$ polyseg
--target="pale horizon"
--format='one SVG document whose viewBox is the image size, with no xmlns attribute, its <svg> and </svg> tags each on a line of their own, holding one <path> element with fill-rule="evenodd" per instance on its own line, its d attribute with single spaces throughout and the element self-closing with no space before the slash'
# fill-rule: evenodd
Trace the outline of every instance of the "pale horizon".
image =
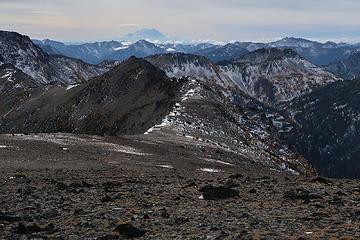
<svg viewBox="0 0 360 240">
<path fill-rule="evenodd" d="M 99 1 L 91 0 L 80 0 L 76 1 L 60 0 L 47 1 L 43 0 L 0 0 L 0 26 L 2 30 L 15 31 L 29 36 L 34 39 L 50 39 L 65 42 L 90 42 L 108 40 L 116 40 L 121 36 L 134 31 L 145 28 L 154 28 L 171 38 L 179 38 L 187 40 L 213 40 L 229 42 L 234 41 L 246 41 L 267 42 L 272 41 L 285 37 L 298 37 L 323 42 L 330 41 L 337 42 L 356 43 L 360 42 L 360 16 L 357 12 L 360 7 L 360 2 L 356 0 L 345 0 L 340 2 L 333 0 L 323 0 L 315 1 L 305 0 L 300 2 L 285 0 L 259 0 L 255 1 L 245 0 L 231 0 L 217 1 L 213 0 L 181 1 L 175 1 L 155 0 L 150 2 L 143 0 L 122 1 L 108 0 Z"/>
</svg>

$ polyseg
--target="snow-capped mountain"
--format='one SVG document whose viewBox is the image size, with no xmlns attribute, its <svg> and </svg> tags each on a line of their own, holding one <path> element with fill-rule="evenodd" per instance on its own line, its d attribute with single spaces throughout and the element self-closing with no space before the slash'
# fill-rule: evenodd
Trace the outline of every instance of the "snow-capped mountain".
<svg viewBox="0 0 360 240">
<path fill-rule="evenodd" d="M 336 75 L 343 78 L 343 79 L 347 79 L 352 80 L 350 79 L 360 78 L 360 52 L 359 52 L 352 55 L 348 58 L 342 61 L 334 63 L 332 63 L 324 67 L 327 71 L 331 72 Z"/>
<path fill-rule="evenodd" d="M 287 47 L 288 48 L 304 48 L 321 47 L 322 45 L 321 43 L 305 39 L 299 38 L 287 37 L 280 40 L 267 44 L 268 47 L 277 48 Z"/>
<path fill-rule="evenodd" d="M 248 94 L 265 103 L 274 104 L 283 101 L 288 101 L 307 93 L 311 92 L 314 88 L 328 84 L 332 82 L 341 80 L 341 79 L 313 64 L 297 54 L 295 51 L 288 49 L 283 50 L 273 48 L 269 49 L 260 49 L 243 56 L 237 59 L 221 62 L 221 69 L 222 73 L 230 78 L 242 89 Z"/>
<path fill-rule="evenodd" d="M 266 104 L 274 105 L 282 101 L 287 101 L 310 92 L 317 87 L 322 86 L 341 79 L 313 64 L 301 57 L 295 52 L 291 50 L 269 49 L 260 49 L 236 59 L 229 61 L 225 61 L 217 65 L 203 57 L 181 53 L 157 55 L 146 58 L 150 62 L 164 71 L 171 77 L 178 77 L 189 76 L 209 82 L 213 82 L 225 88 L 230 88 L 232 92 L 236 88 Z"/>
<path fill-rule="evenodd" d="M 46 39 L 47 40 L 33 40 L 34 43 L 43 49 L 48 54 L 59 54 L 70 57 L 80 59 L 91 64 L 98 64 L 106 60 L 111 60 L 122 61 L 131 56 L 141 57 L 145 57 L 159 53 L 178 52 L 191 53 L 203 50 L 214 46 L 213 44 L 205 43 L 183 45 L 185 44 L 164 44 L 154 43 L 144 40 L 140 40 L 133 43 L 113 41 L 103 42 L 89 43 L 78 45 L 66 45 L 63 43 Z"/>
<path fill-rule="evenodd" d="M 51 54 L 59 54 L 70 57 L 80 59 L 88 63 L 93 64 L 98 64 L 105 60 L 112 59 L 108 57 L 108 56 L 116 51 L 127 48 L 130 44 L 126 42 L 108 41 L 91 43 L 87 43 L 79 45 L 66 45 L 60 42 L 49 40 L 43 40 L 41 41 L 37 40 L 33 40 L 34 43 L 43 49 L 46 53 Z M 116 58 L 112 60 L 117 60 Z"/>
<path fill-rule="evenodd" d="M 145 59 L 165 72 L 168 77 L 173 77 L 177 78 L 186 77 L 192 77 L 207 83 L 211 84 L 215 84 L 221 86 L 225 89 L 230 89 L 234 92 L 237 88 L 237 86 L 232 80 L 222 73 L 220 67 L 204 57 L 196 55 L 181 53 L 172 53 L 168 54 L 161 54 L 148 57 Z"/>
<path fill-rule="evenodd" d="M 206 43 L 187 44 L 167 43 L 164 41 L 158 41 L 139 34 L 136 41 L 126 42 L 109 41 L 107 42 L 89 43 L 78 45 L 66 45 L 60 42 L 49 40 L 32 40 L 48 54 L 60 54 L 82 60 L 89 63 L 96 64 L 104 60 L 124 60 L 121 53 L 114 53 L 119 50 L 130 48 L 127 52 L 126 56 L 133 56 L 144 57 L 157 53 L 178 52 L 189 53 L 204 56 L 215 62 L 237 58 L 247 53 L 263 48 L 279 48 L 283 49 L 290 48 L 306 59 L 318 65 L 325 65 L 334 62 L 342 61 L 360 50 L 359 46 L 342 43 L 338 43 L 330 42 L 322 43 L 299 38 L 286 38 L 273 42 L 268 43 L 240 42 L 229 43 L 225 45 L 217 45 Z M 128 53 L 133 49 L 129 47 L 133 44 L 140 45 L 137 41 L 147 39 L 154 44 L 152 52 L 145 49 L 139 55 L 139 48 L 135 48 L 133 54 Z M 155 38 L 161 37 L 157 34 L 154 34 Z M 163 48 L 161 52 L 156 48 Z"/>
<path fill-rule="evenodd" d="M 142 29 L 132 33 L 130 33 L 119 38 L 123 41 L 134 42 L 136 42 L 140 40 L 157 41 L 163 42 L 169 40 L 169 38 L 168 38 L 159 31 L 155 29 Z"/>
<path fill-rule="evenodd" d="M 40 83 L 45 84 L 54 81 L 69 84 L 80 82 L 101 74 L 108 70 L 94 65 L 90 65 L 85 63 L 80 60 L 70 58 L 58 55 L 49 55 L 45 53 L 31 41 L 29 37 L 13 32 L 0 31 L 0 65 L 3 64 L 10 63 Z"/>
</svg>

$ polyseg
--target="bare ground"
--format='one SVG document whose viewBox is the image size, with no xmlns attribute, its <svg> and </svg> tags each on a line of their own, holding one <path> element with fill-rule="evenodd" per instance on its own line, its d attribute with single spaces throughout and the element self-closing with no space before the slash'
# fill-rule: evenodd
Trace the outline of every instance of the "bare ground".
<svg viewBox="0 0 360 240">
<path fill-rule="evenodd" d="M 138 135 L 119 138 L 64 134 L 0 135 L 0 239 L 123 239 L 127 238 L 150 239 L 329 239 L 360 239 L 360 234 L 360 181 L 317 178 L 308 179 L 279 172 L 251 161 L 214 142 L 200 141 L 165 131 L 145 135 Z"/>
</svg>

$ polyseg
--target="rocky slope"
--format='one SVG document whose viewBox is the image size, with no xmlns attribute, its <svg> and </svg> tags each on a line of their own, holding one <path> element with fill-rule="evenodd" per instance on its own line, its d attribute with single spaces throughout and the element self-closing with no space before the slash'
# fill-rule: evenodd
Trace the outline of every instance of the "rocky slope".
<svg viewBox="0 0 360 240">
<path fill-rule="evenodd" d="M 111 138 L 68 134 L 0 135 L 1 148 L 0 155 L 0 204 L 0 239 L 67 239 L 71 240 L 94 239 L 98 240 L 111 239 L 145 239 L 149 240 L 188 239 L 208 240 L 213 239 L 356 239 L 360 238 L 359 223 L 359 181 L 317 178 L 304 178 L 272 170 L 249 160 L 220 146 L 180 136 L 156 133 L 153 134 Z"/>
<path fill-rule="evenodd" d="M 191 77 L 196 78 L 208 83 L 215 84 L 231 91 L 236 91 L 238 88 L 236 84 L 228 77 L 222 73 L 221 68 L 217 65 L 210 61 L 206 58 L 201 56 L 189 54 L 179 53 L 171 53 L 167 54 L 161 54 L 148 57 L 145 59 L 165 72 L 169 77 L 181 78 L 182 77 Z"/>
<path fill-rule="evenodd" d="M 13 32 L 0 31 L 0 65 L 3 64 L 10 63 L 34 79 L 39 83 L 44 84 L 55 81 L 65 84 L 71 84 L 83 81 L 106 72 L 108 70 L 94 65 L 87 64 L 79 60 L 57 55 L 49 55 L 45 53 L 31 41 L 29 37 Z"/>
<path fill-rule="evenodd" d="M 0 132 L 5 133 L 62 132 L 81 133 L 103 135 L 122 135 L 126 134 L 151 133 L 155 131 L 165 129 L 194 138 L 198 138 L 202 141 L 212 141 L 241 154 L 247 158 L 275 169 L 305 175 L 313 174 L 312 167 L 299 155 L 287 146 L 282 137 L 262 113 L 262 105 L 245 95 L 235 87 L 229 92 L 230 83 L 219 84 L 215 81 L 205 81 L 201 78 L 168 78 L 165 74 L 145 60 L 135 58 L 131 58 L 105 74 L 80 85 L 66 88 L 54 85 L 49 87 L 45 93 L 41 92 L 30 94 L 21 102 L 15 105 L 3 118 L 0 124 Z"/>
<path fill-rule="evenodd" d="M 313 174 L 312 168 L 305 159 L 290 148 L 283 137 L 266 117 L 263 113 L 263 108 L 260 103 L 239 92 L 234 92 L 230 98 L 227 93 L 221 86 L 209 85 L 201 80 L 192 79 L 183 85 L 181 90 L 182 96 L 176 103 L 171 112 L 158 124 L 147 131 L 146 134 L 151 134 L 154 132 L 168 130 L 174 130 L 179 134 L 184 135 L 190 138 L 196 139 L 200 142 L 213 142 L 218 144 L 233 152 L 238 153 L 247 158 L 276 170 L 290 172 L 294 174 L 309 175 Z"/>
<path fill-rule="evenodd" d="M 190 76 L 195 78 L 199 78 L 206 82 L 211 82 L 221 86 L 228 91 L 229 95 L 239 90 L 250 96 L 255 98 L 264 103 L 275 106 L 278 102 L 291 100 L 309 92 L 316 88 L 341 79 L 302 58 L 298 54 L 291 50 L 269 49 L 260 49 L 236 59 L 220 62 L 219 65 L 215 64 L 203 57 L 187 54 L 180 53 L 170 54 L 162 54 L 148 57 L 147 60 L 164 71 L 171 77 L 179 77 Z"/>
<path fill-rule="evenodd" d="M 205 58 L 193 55 L 178 53 L 174 54 L 158 55 L 146 58 L 152 63 L 160 68 L 168 74 L 166 75 L 180 78 L 186 76 L 198 76 L 196 77 L 190 77 L 191 81 L 182 86 L 182 99 L 176 103 L 175 107 L 169 115 L 159 124 L 148 131 L 150 133 L 155 130 L 164 129 L 175 129 L 179 132 L 188 136 L 203 139 L 208 139 L 225 144 L 236 152 L 239 152 L 251 159 L 267 164 L 274 168 L 278 168 L 280 163 L 282 170 L 291 171 L 291 169 L 297 169 L 305 163 L 300 156 L 287 147 L 281 135 L 263 113 L 268 108 L 246 94 L 229 78 L 224 77 L 221 72 L 219 67 L 209 61 Z"/>
<path fill-rule="evenodd" d="M 70 86 L 66 88 L 55 86 L 50 87 L 47 91 L 36 94 L 31 94 L 24 102 L 14 107 L 12 112 L 3 119 L 0 127 L 2 132 L 71 132 L 95 134 L 108 134 L 113 135 L 141 133 L 155 124 L 162 116 L 168 112 L 173 103 L 179 81 L 170 80 L 160 71 L 144 60 L 131 58 L 107 73 L 84 84 Z"/>
<path fill-rule="evenodd" d="M 324 69 L 344 79 L 349 79 L 349 80 L 353 79 L 358 78 L 360 77 L 360 52 L 359 52 L 352 55 L 348 58 L 342 61 L 338 62 L 332 63 L 326 66 L 324 66 Z"/>
<path fill-rule="evenodd" d="M 245 72 L 251 73 L 259 66 L 267 70 L 270 81 L 274 81 L 274 76 L 286 75 L 290 72 L 289 78 L 283 77 L 285 83 L 277 82 L 275 86 L 285 88 L 290 96 L 296 96 L 286 101 L 279 101 L 272 106 L 276 109 L 266 107 L 254 101 L 251 93 L 245 96 L 246 87 L 241 88 L 226 74 L 227 64 L 223 67 L 212 63 L 206 59 L 198 56 L 178 53 L 152 56 L 147 59 L 172 77 L 198 76 L 199 91 L 192 91 L 191 95 L 201 95 L 194 98 L 205 99 L 226 103 L 226 113 L 238 120 L 240 116 L 233 113 L 231 109 L 232 103 L 247 110 L 245 116 L 249 118 L 254 118 L 255 122 L 242 122 L 240 129 L 228 128 L 223 118 L 217 116 L 226 116 L 224 112 L 219 113 L 201 100 L 198 104 L 212 110 L 208 111 L 201 110 L 195 103 L 187 108 L 194 110 L 190 113 L 186 111 L 186 117 L 177 114 L 169 117 L 172 121 L 162 123 L 173 128 L 180 126 L 181 131 L 187 130 L 188 136 L 195 132 L 198 136 L 203 136 L 212 132 L 211 129 L 222 129 L 218 132 L 214 130 L 212 135 L 219 136 L 218 141 L 227 143 L 226 139 L 238 139 L 236 135 L 228 134 L 233 132 L 240 133 L 244 131 L 243 126 L 255 126 L 259 124 L 265 126 L 273 125 L 281 132 L 288 136 L 287 141 L 309 160 L 323 174 L 334 177 L 359 177 L 358 168 L 356 164 L 358 152 L 357 145 L 358 136 L 357 121 L 359 113 L 356 108 L 357 84 L 353 82 L 341 81 L 330 74 L 330 81 L 317 81 L 321 79 L 327 79 L 320 68 L 311 64 L 292 51 L 268 50 L 263 49 L 257 54 L 250 54 L 238 60 L 240 65 L 245 63 L 254 66 Z M 221 96 L 227 97 L 218 98 L 209 93 L 204 94 L 201 84 L 212 84 L 218 87 Z M 252 117 L 251 108 L 257 109 L 257 118 Z M 255 127 L 244 130 L 246 131 L 260 133 Z M 259 135 L 254 134 L 245 139 L 258 139 Z M 261 155 L 257 148 L 248 151 Z M 208 118 L 213 119 L 211 124 L 206 125 Z M 305 75 L 291 74 L 292 70 Z M 208 115 L 201 115 L 201 111 L 205 111 Z M 274 136 L 276 130 L 268 134 Z M 253 75 L 248 81 L 256 79 Z M 298 79 L 303 79 L 308 82 L 302 82 Z M 186 122 L 194 124 L 186 126 Z M 332 80 L 339 82 L 331 84 Z M 260 93 L 257 99 L 262 99 Z M 311 74 L 318 74 L 310 78 Z M 276 74 L 270 74 L 272 70 Z M 267 135 L 264 131 L 261 135 Z M 265 116 L 260 118 L 261 113 Z M 315 91 L 310 94 L 306 92 Z"/>
<path fill-rule="evenodd" d="M 222 72 L 234 81 L 242 89 L 248 94 L 270 105 L 283 101 L 288 101 L 307 93 L 318 87 L 340 80 L 339 78 L 304 59 L 295 52 L 289 49 L 282 50 L 273 48 L 271 49 L 260 49 L 236 59 L 228 61 L 224 61 L 220 63 Z"/>
<path fill-rule="evenodd" d="M 26 95 L 29 90 L 33 88 L 39 87 L 38 83 L 33 79 L 12 65 L 10 64 L 4 64 L 0 66 L 0 113 L 5 113 L 11 109 L 14 104 Z"/>
<path fill-rule="evenodd" d="M 331 84 L 295 100 L 286 106 L 289 116 L 294 122 L 292 130 L 288 133 L 290 144 L 296 146 L 297 150 L 307 158 L 317 168 L 319 172 L 328 176 L 347 178 L 360 178 L 360 172 L 359 158 L 360 150 L 360 114 L 359 107 L 360 80 L 352 80 Z"/>
</svg>

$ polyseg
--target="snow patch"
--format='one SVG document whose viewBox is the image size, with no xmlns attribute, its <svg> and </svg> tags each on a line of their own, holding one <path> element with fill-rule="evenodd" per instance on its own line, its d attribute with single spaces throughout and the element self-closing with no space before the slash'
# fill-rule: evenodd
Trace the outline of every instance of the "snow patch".
<svg viewBox="0 0 360 240">
<path fill-rule="evenodd" d="M 115 51 L 126 49 L 130 47 L 128 44 L 127 46 L 117 47 L 111 48 Z"/>
<path fill-rule="evenodd" d="M 221 170 L 209 168 L 201 168 L 198 170 L 205 172 L 216 173 L 223 172 Z"/>
<path fill-rule="evenodd" d="M 67 86 L 66 90 L 69 90 L 75 87 L 79 86 L 79 84 L 75 84 Z"/>
<path fill-rule="evenodd" d="M 150 154 L 143 153 L 138 151 L 135 149 L 131 147 L 123 146 L 114 144 L 114 146 L 112 147 L 114 147 L 113 151 L 115 152 L 119 152 L 129 154 L 141 156 L 150 155 Z"/>
<path fill-rule="evenodd" d="M 171 165 L 157 165 L 157 166 L 163 168 L 172 169 L 175 168 Z"/>
<path fill-rule="evenodd" d="M 83 145 L 87 145 L 99 147 L 104 148 L 104 150 L 123 153 L 136 155 L 143 156 L 148 155 L 152 155 L 150 154 L 144 153 L 134 148 L 128 146 L 124 146 L 113 143 L 105 142 L 98 138 L 89 139 L 62 134 L 31 134 L 33 135 L 16 134 L 13 136 L 8 134 L 7 136 L 13 137 L 17 138 L 21 140 L 41 141 L 48 142 L 64 146 L 74 146 Z M 68 149 L 65 147 L 62 149 L 65 151 Z"/>
<path fill-rule="evenodd" d="M 224 164 L 222 165 L 235 166 L 233 164 L 226 162 L 218 160 L 207 158 L 201 158 L 204 160 L 208 162 L 217 163 Z"/>
<path fill-rule="evenodd" d="M 14 148 L 12 146 L 0 145 L 0 149 L 10 148 Z"/>
</svg>

